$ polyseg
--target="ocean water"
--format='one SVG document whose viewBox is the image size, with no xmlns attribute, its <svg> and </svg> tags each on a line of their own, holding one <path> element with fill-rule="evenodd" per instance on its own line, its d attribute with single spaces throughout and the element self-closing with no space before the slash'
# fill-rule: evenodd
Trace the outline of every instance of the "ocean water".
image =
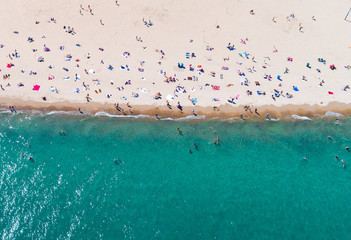
<svg viewBox="0 0 351 240">
<path fill-rule="evenodd" d="M 346 119 L 338 126 L 333 121 L 259 122 L 226 122 L 152 121 L 129 119 L 18 114 L 14 115 L 5 113 L 0 115 L 0 239 L 218 239 L 351 239 L 351 166 L 345 169 L 340 161 L 335 160 L 336 155 L 343 159 L 347 167 L 351 160 L 351 152 L 346 152 L 345 147 L 351 145 L 351 119 Z M 213 144 L 213 139 L 218 136 L 221 140 L 220 145 Z M 199 150 L 194 150 L 193 143 L 197 144 Z M 177 125 L 184 135 L 178 134 Z M 120 157 L 119 165 L 113 161 Z M 57 132 L 64 129 L 64 135 Z"/>
</svg>

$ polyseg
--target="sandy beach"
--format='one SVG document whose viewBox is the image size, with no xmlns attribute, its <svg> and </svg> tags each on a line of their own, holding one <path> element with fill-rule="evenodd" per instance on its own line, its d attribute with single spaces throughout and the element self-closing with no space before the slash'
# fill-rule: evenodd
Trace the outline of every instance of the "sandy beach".
<svg viewBox="0 0 351 240">
<path fill-rule="evenodd" d="M 125 115 L 148 114 L 162 117 L 194 115 L 221 116 L 253 116 L 265 118 L 266 114 L 324 114 L 329 111 L 349 113 L 351 100 L 349 82 L 351 78 L 351 49 L 350 34 L 351 30 L 350 1 L 344 0 L 336 1 L 248 1 L 183 1 L 160 0 L 148 1 L 125 0 L 111 1 L 42 1 L 36 0 L 28 2 L 16 0 L 3 3 L 0 18 L 4 24 L 0 30 L 0 66 L 1 72 L 0 105 L 5 108 L 12 105 L 16 109 L 65 110 L 75 111 L 106 112 Z"/>
</svg>

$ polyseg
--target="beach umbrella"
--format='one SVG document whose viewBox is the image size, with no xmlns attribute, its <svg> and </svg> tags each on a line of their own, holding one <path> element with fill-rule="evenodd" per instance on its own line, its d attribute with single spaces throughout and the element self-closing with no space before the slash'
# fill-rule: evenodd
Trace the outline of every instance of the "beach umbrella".
<svg viewBox="0 0 351 240">
<path fill-rule="evenodd" d="M 38 91 L 40 88 L 40 86 L 38 85 L 34 85 L 33 89 L 34 91 Z"/>
</svg>

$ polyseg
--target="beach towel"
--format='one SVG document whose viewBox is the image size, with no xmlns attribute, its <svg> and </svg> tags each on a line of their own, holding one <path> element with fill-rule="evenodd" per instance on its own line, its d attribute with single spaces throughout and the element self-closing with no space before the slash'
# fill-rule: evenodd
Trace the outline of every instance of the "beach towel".
<svg viewBox="0 0 351 240">
<path fill-rule="evenodd" d="M 293 88 L 295 91 L 299 91 L 299 89 L 295 86 L 293 86 Z"/>
<path fill-rule="evenodd" d="M 170 95 L 167 95 L 166 99 L 169 101 L 173 101 L 174 100 L 174 96 Z"/>
</svg>

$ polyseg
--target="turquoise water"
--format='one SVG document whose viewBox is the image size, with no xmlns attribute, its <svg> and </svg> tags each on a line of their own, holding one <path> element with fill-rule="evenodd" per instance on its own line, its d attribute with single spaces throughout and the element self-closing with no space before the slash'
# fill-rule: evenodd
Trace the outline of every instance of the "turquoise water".
<svg viewBox="0 0 351 240">
<path fill-rule="evenodd" d="M 350 144 L 351 120 L 343 120 L 341 126 L 329 121 L 267 122 L 260 123 L 246 122 L 198 122 L 150 121 L 113 119 L 1 114 L 0 119 L 0 239 L 254 239 L 350 239 L 351 220 L 351 176 L 350 169 L 344 169 L 341 161 L 335 161 L 335 156 L 345 159 L 346 165 L 350 162 L 351 156 L 344 148 Z M 213 139 L 219 135 L 221 145 L 213 145 Z M 115 164 L 114 159 L 120 157 L 121 164 Z M 183 136 L 176 131 L 177 125 L 181 128 Z M 197 151 L 193 146 L 194 141 L 199 146 Z M 62 128 L 66 135 L 58 134 Z M 328 139 L 329 134 L 334 140 Z"/>
</svg>

